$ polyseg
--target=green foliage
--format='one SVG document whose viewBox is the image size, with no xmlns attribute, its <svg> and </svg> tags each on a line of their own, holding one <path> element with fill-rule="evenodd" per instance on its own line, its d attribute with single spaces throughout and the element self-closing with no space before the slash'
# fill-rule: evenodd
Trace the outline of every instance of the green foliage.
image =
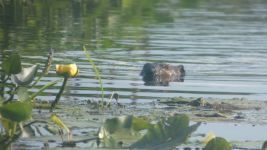
<svg viewBox="0 0 267 150">
<path fill-rule="evenodd" d="M 262 146 L 262 150 L 266 150 L 267 148 L 267 141 L 265 141 Z"/>
<path fill-rule="evenodd" d="M 15 102 L 10 102 L 1 106 L 0 108 L 0 112 L 2 116 L 3 117 L 12 121 L 16 122 L 20 122 L 25 121 L 31 118 L 32 112 L 32 104 L 28 101 L 22 101 L 24 102 L 18 101 L 13 101 Z"/>
<path fill-rule="evenodd" d="M 43 92 L 44 90 L 56 84 L 61 81 L 63 80 L 61 79 L 59 80 L 58 80 L 48 83 L 42 87 L 36 92 L 31 95 L 30 98 L 32 100 L 37 96 Z"/>
<path fill-rule="evenodd" d="M 98 70 L 96 66 L 91 58 L 91 57 L 87 50 L 85 46 L 83 46 L 83 51 L 85 52 L 86 56 L 88 59 L 88 60 L 92 66 L 96 76 L 99 81 L 100 88 L 102 93 L 102 104 L 103 106 L 104 96 L 104 89 L 102 83 L 100 72 Z"/>
<path fill-rule="evenodd" d="M 26 68 L 22 68 L 20 59 L 20 55 L 16 53 L 8 53 L 8 55 L 4 57 L 2 64 L 3 72 L 5 72 L 1 74 L 1 89 L 4 94 L 5 92 L 5 88 L 7 87 L 11 89 L 8 92 L 10 95 L 9 99 L 5 100 L 6 98 L 3 93 L 0 97 L 0 118 L 1 124 L 5 130 L 5 136 L 1 132 L 0 137 L 6 137 L 2 140 L 0 140 L 0 145 L 6 147 L 10 145 L 14 141 L 18 139 L 23 130 L 22 122 L 26 121 L 31 118 L 32 114 L 33 105 L 32 100 L 39 94 L 47 88 L 51 86 L 56 84 L 60 80 L 49 83 L 40 89 L 38 92 L 34 93 L 30 96 L 28 90 L 32 87 L 28 85 L 34 80 L 34 79 L 38 70 L 39 65 L 34 65 L 30 67 Z M 14 100 L 14 95 L 17 95 L 17 100 Z M 8 81 L 11 77 L 12 82 Z M 20 126 L 20 128 L 17 128 L 18 123 Z"/>
<path fill-rule="evenodd" d="M 11 53 L 11 54 L 6 56 L 6 59 L 5 57 L 2 63 L 2 66 L 4 71 L 7 75 L 16 74 L 20 73 L 22 69 L 20 55 L 16 53 Z"/>
<path fill-rule="evenodd" d="M 150 123 L 150 121 L 146 118 L 140 118 L 132 116 L 125 116 L 109 119 L 106 120 L 103 127 L 102 126 L 99 132 L 99 137 L 101 140 L 104 147 L 111 148 L 117 148 L 122 145 L 117 144 L 121 141 L 126 144 L 126 147 L 133 149 L 137 148 L 146 149 L 169 149 L 183 143 L 192 132 L 195 131 L 199 124 L 196 124 L 192 126 L 189 126 L 189 120 L 188 116 L 184 115 L 177 115 L 175 116 L 169 117 L 165 119 L 162 119 L 155 124 Z"/>
<path fill-rule="evenodd" d="M 58 116 L 54 114 L 52 114 L 51 117 L 50 117 L 53 122 L 60 128 L 64 129 L 68 132 L 70 132 L 69 128 L 68 128 Z"/>
<path fill-rule="evenodd" d="M 166 119 L 162 119 L 156 124 L 151 128 L 149 128 L 147 133 L 138 141 L 132 145 L 131 144 L 131 148 L 152 149 L 169 149 L 174 147 L 185 142 L 190 134 L 197 129 L 197 128 L 200 124 L 199 123 L 191 126 L 189 126 L 189 117 L 185 115 L 175 115 L 177 116 L 173 116 Z"/>
<path fill-rule="evenodd" d="M 208 142 L 204 149 L 207 150 L 232 150 L 232 148 L 231 144 L 224 139 L 225 138 L 219 137 L 215 137 L 217 138 L 214 138 Z"/>
</svg>

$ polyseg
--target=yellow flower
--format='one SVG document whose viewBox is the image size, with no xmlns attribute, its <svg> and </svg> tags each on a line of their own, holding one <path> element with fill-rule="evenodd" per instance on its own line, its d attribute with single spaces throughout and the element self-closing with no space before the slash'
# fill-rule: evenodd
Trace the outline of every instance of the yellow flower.
<svg viewBox="0 0 267 150">
<path fill-rule="evenodd" d="M 213 132 L 208 132 L 204 139 L 203 139 L 202 143 L 206 145 L 208 142 L 217 137 L 216 136 Z"/>
<path fill-rule="evenodd" d="M 75 64 L 69 64 L 67 65 L 56 65 L 56 72 L 58 75 L 62 75 L 66 77 L 75 77 L 77 76 L 79 71 L 77 65 Z"/>
</svg>

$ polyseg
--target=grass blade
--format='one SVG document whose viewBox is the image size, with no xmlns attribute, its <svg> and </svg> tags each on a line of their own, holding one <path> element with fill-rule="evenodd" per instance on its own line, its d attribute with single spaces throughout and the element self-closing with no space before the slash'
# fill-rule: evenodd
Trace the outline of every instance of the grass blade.
<svg viewBox="0 0 267 150">
<path fill-rule="evenodd" d="M 100 87 L 102 94 L 102 104 L 103 106 L 104 96 L 104 89 L 102 83 L 101 77 L 99 72 L 96 66 L 91 58 L 91 57 L 87 50 L 85 46 L 83 46 L 83 51 L 85 52 L 86 56 L 87 57 L 89 62 L 92 66 L 96 76 L 99 81 Z"/>
</svg>

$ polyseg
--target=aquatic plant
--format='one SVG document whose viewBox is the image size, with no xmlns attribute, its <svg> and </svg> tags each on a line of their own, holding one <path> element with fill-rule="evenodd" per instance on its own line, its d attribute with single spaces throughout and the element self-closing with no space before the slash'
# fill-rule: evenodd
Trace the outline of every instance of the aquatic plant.
<svg viewBox="0 0 267 150">
<path fill-rule="evenodd" d="M 54 109 L 60 98 L 63 92 L 66 85 L 67 81 L 71 76 L 72 78 L 77 76 L 79 71 L 77 65 L 75 64 L 68 64 L 66 65 L 56 65 L 56 73 L 59 75 L 64 77 L 64 79 L 61 87 L 59 91 L 56 96 L 55 100 L 52 102 L 50 110 L 51 112 Z"/>
<path fill-rule="evenodd" d="M 89 62 L 92 66 L 96 76 L 99 81 L 100 89 L 102 93 L 102 99 L 101 103 L 102 101 L 101 105 L 103 108 L 104 104 L 104 89 L 103 87 L 100 73 L 95 64 L 93 60 L 92 60 L 90 55 L 85 46 L 83 46 L 83 51 L 85 52 L 86 56 L 87 57 Z"/>
<path fill-rule="evenodd" d="M 207 144 L 204 149 L 205 150 L 232 150 L 232 146 L 231 145 L 228 141 L 221 137 L 218 137 L 211 139 Z"/>
<path fill-rule="evenodd" d="M 51 119 L 59 128 L 59 132 L 61 135 L 62 141 L 65 145 L 70 146 L 75 146 L 75 142 L 72 141 L 72 135 L 71 131 L 67 126 L 56 114 L 52 114 L 50 118 L 51 118 Z M 64 142 L 63 140 L 62 134 L 64 133 L 60 131 L 63 129 L 66 130 L 67 134 L 67 142 Z"/>
<path fill-rule="evenodd" d="M 170 149 L 176 146 L 185 142 L 189 135 L 197 129 L 200 123 L 195 124 L 189 127 L 189 117 L 185 115 L 175 115 L 170 117 L 160 119 L 157 123 L 151 123 L 147 117 L 123 116 L 110 119 L 107 119 L 104 124 L 100 129 L 98 135 L 101 145 L 106 148 L 119 148 L 142 149 Z"/>
<path fill-rule="evenodd" d="M 266 150 L 267 148 L 267 141 L 265 141 L 262 146 L 262 150 Z"/>
<path fill-rule="evenodd" d="M 22 123 L 30 119 L 32 115 L 32 110 L 34 106 L 34 102 L 35 97 L 47 88 L 55 84 L 60 81 L 58 80 L 47 84 L 31 95 L 29 94 L 28 90 L 33 87 L 29 84 L 31 84 L 36 76 L 39 67 L 38 63 L 28 68 L 24 68 L 21 64 L 21 60 L 19 54 L 15 52 L 7 52 L 3 54 L 3 60 L 1 64 L 1 87 L 0 116 L 0 120 L 3 127 L 6 132 L 0 133 L 0 145 L 4 145 L 4 148 L 8 147 L 12 142 L 19 138 L 24 131 Z M 52 64 L 48 64 L 44 69 L 49 71 L 48 67 Z M 5 90 L 5 86 L 11 89 L 8 91 Z M 17 99 L 14 99 L 14 95 L 17 95 Z M 36 84 L 39 80 L 35 82 Z M 9 95 L 9 97 L 6 96 Z M 16 127 L 19 126 L 19 128 Z"/>
</svg>

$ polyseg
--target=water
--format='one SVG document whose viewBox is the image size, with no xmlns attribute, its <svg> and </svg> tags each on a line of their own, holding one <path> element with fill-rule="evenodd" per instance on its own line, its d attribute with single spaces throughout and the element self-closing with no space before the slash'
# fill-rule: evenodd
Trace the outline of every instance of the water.
<svg viewBox="0 0 267 150">
<path fill-rule="evenodd" d="M 159 0 L 153 0 L 141 1 L 137 3 L 131 0 L 111 1 L 66 1 L 48 2 L 38 1 L 24 5 L 16 1 L 16 9 L 8 5 L 0 9 L 0 42 L 1 50 L 18 50 L 23 56 L 24 65 L 45 62 L 47 50 L 51 47 L 55 49 L 54 64 L 76 62 L 81 72 L 78 77 L 70 80 L 67 91 L 63 100 L 76 101 L 99 98 L 101 93 L 95 75 L 81 47 L 85 44 L 90 53 L 92 58 L 101 72 L 106 98 L 113 91 L 119 92 L 121 102 L 130 103 L 147 102 L 159 98 L 179 96 L 189 97 L 238 98 L 244 98 L 252 100 L 266 100 L 267 94 L 267 49 L 267 2 L 262 0 L 231 1 L 227 0 L 219 1 L 182 0 L 178 1 L 172 0 L 165 1 Z M 185 82 L 173 82 L 166 86 L 146 86 L 139 75 L 143 65 L 148 62 L 156 62 L 169 63 L 175 65 L 184 64 L 186 72 Z M 60 84 L 49 90 L 39 99 L 53 100 Z M 54 68 L 48 76 L 43 78 L 38 87 L 59 78 L 55 73 Z"/>
<path fill-rule="evenodd" d="M 51 72 L 39 82 L 33 91 L 49 82 L 61 78 L 55 74 L 55 64 L 68 63 L 76 63 L 80 70 L 79 76 L 68 81 L 68 85 L 61 102 L 75 104 L 83 103 L 89 99 L 99 99 L 101 95 L 98 82 L 93 71 L 82 49 L 84 44 L 101 72 L 106 99 L 115 90 L 120 96 L 120 102 L 136 104 L 147 103 L 142 107 L 149 107 L 150 102 L 160 98 L 180 96 L 188 97 L 237 98 L 245 98 L 251 100 L 267 100 L 267 17 L 267 1 L 263 0 L 142 0 L 87 0 L 57 1 L 49 0 L 43 1 L 37 0 L 32 3 L 28 1 L 26 5 L 20 1 L 7 2 L 3 8 L 0 1 L 0 54 L 5 50 L 17 50 L 22 56 L 23 65 L 28 66 L 32 64 L 45 62 L 47 53 L 50 48 L 55 48 L 54 60 Z M 237 140 L 266 140 L 266 134 L 261 131 L 266 131 L 266 124 L 253 126 L 255 120 L 261 122 L 255 117 L 251 117 L 252 121 L 247 124 L 223 123 L 209 123 L 201 125 L 196 133 L 206 133 L 212 130 L 217 135 L 232 141 Z M 184 82 L 172 82 L 167 86 L 145 86 L 140 75 L 143 65 L 148 62 L 166 63 L 185 66 L 186 74 Z M 40 136 L 40 140 L 35 136 L 30 139 L 20 139 L 19 144 L 27 148 L 42 148 L 44 139 L 60 138 L 54 135 Z M 61 84 L 47 90 L 38 98 L 44 100 L 54 100 L 55 96 L 59 89 Z M 64 118 L 69 126 L 78 126 L 77 131 L 84 129 L 80 126 L 83 122 L 86 129 L 92 129 L 86 120 L 77 125 L 70 116 Z M 52 148 L 60 144 L 60 139 L 56 139 L 59 143 L 49 143 Z M 86 112 L 85 116 L 91 115 Z M 78 131 L 78 136 L 82 136 Z"/>
</svg>

